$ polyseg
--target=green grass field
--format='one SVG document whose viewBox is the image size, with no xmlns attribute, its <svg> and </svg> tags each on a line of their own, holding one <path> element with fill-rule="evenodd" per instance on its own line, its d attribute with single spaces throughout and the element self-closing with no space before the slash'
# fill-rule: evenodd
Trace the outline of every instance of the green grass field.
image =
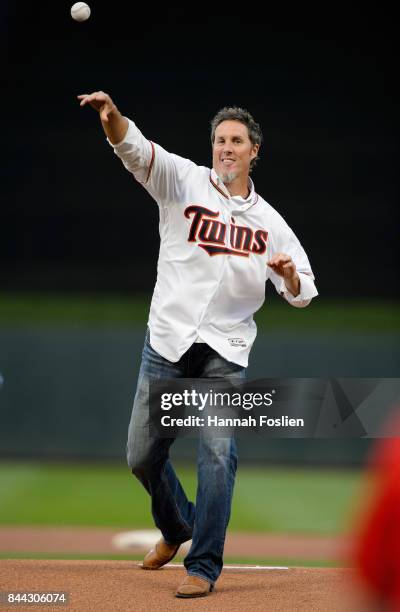
<svg viewBox="0 0 400 612">
<path fill-rule="evenodd" d="M 144 326 L 147 320 L 151 296 L 145 295 L 140 296 L 82 295 L 36 294 L 4 294 L 0 295 L 0 326 L 19 325 L 72 325 L 95 326 Z M 318 298 L 313 301 L 311 307 L 304 309 L 291 308 L 270 291 L 267 295 L 267 302 L 256 315 L 257 324 L 266 329 L 321 330 L 363 332 L 400 331 L 400 314 L 399 301 L 354 300 L 329 300 Z"/>
<path fill-rule="evenodd" d="M 24 463 L 2 461 L 0 465 L 0 525 L 63 525 L 104 526 L 120 528 L 153 528 L 148 495 L 124 465 Z M 360 488 L 360 471 L 347 471 L 299 469 L 267 469 L 243 467 L 238 470 L 230 528 L 231 531 L 319 534 L 338 534 L 345 528 Z M 196 478 L 193 468 L 178 466 L 177 471 L 190 498 L 195 500 Z"/>
</svg>

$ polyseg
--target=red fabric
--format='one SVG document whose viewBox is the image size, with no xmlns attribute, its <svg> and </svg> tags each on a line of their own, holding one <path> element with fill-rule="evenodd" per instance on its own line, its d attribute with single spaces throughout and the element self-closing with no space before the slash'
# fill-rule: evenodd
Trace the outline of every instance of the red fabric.
<svg viewBox="0 0 400 612">
<path fill-rule="evenodd" d="M 392 610 L 400 611 L 400 437 L 381 439 L 375 449 L 372 467 L 372 473 L 375 479 L 375 489 L 373 497 L 368 501 L 367 509 L 362 518 L 359 535 L 356 541 L 355 561 L 360 573 L 369 590 L 382 601 L 386 602 Z M 397 415 L 390 428 L 392 432 L 400 433 L 400 421 Z"/>
</svg>

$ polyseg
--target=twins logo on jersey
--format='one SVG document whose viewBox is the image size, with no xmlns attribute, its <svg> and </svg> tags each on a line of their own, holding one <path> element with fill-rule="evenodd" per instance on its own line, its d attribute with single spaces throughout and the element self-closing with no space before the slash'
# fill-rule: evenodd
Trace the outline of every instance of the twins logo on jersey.
<svg viewBox="0 0 400 612">
<path fill-rule="evenodd" d="M 188 240 L 190 242 L 199 242 L 198 246 L 202 248 L 211 256 L 223 254 L 224 255 L 234 255 L 244 257 L 248 257 L 250 252 L 259 255 L 265 253 L 268 234 L 267 231 L 259 229 L 254 231 L 249 227 L 237 225 L 232 217 L 232 223 L 228 226 L 224 223 L 218 220 L 219 213 L 198 205 L 191 205 L 186 208 L 184 212 L 186 218 L 192 218 Z M 226 238 L 230 246 L 226 246 Z"/>
</svg>

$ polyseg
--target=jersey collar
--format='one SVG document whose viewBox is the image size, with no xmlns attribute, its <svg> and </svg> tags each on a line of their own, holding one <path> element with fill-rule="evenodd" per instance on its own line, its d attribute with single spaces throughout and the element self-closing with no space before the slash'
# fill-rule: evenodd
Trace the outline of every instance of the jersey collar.
<svg viewBox="0 0 400 612">
<path fill-rule="evenodd" d="M 251 178 L 248 179 L 249 183 L 249 188 L 250 192 L 248 198 L 243 198 L 240 196 L 231 196 L 228 191 L 222 180 L 221 180 L 213 168 L 210 173 L 210 181 L 214 188 L 222 195 L 227 199 L 230 200 L 235 209 L 231 212 L 239 213 L 248 210 L 252 206 L 257 203 L 258 199 L 258 195 L 256 194 L 254 184 Z"/>
</svg>

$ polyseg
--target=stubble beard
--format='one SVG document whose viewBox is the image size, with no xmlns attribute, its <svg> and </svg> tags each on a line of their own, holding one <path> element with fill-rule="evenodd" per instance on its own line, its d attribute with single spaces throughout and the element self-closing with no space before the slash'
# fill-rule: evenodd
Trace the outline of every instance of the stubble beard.
<svg viewBox="0 0 400 612">
<path fill-rule="evenodd" d="M 221 174 L 220 177 L 222 181 L 225 185 L 227 185 L 233 182 L 237 177 L 237 173 L 232 171 L 233 172 L 226 172 Z"/>
</svg>

